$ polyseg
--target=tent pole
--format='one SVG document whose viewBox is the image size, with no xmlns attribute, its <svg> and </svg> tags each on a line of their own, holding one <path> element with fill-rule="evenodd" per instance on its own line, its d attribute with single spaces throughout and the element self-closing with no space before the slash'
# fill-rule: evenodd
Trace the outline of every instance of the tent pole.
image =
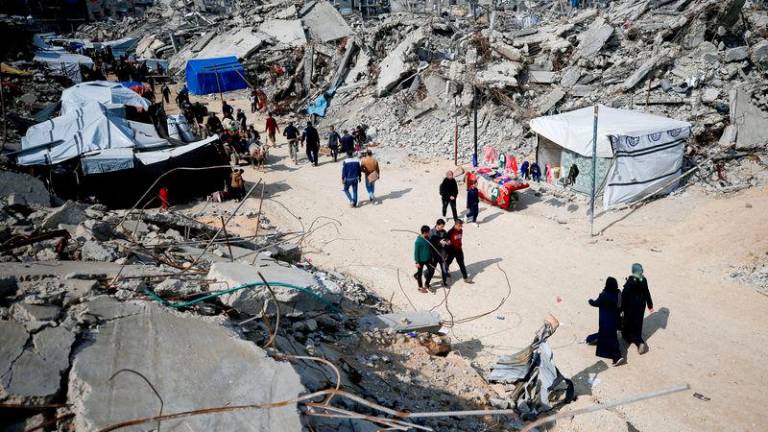
<svg viewBox="0 0 768 432">
<path fill-rule="evenodd" d="M 214 70 L 215 75 L 217 80 L 217 86 L 219 91 L 220 97 L 220 98 L 223 102 L 223 93 L 222 93 L 220 84 L 219 79 L 218 72 Z"/>
<path fill-rule="evenodd" d="M 592 146 L 592 182 L 590 206 L 590 230 L 591 236 L 594 236 L 594 222 L 596 191 L 596 180 L 597 158 L 597 139 L 598 117 L 598 105 L 594 105 L 593 133 Z"/>
<path fill-rule="evenodd" d="M 478 166 L 478 118 L 477 104 L 478 106 L 477 97 L 477 89 L 473 82 L 473 96 L 474 126 L 474 150 L 472 164 L 474 168 Z"/>
</svg>

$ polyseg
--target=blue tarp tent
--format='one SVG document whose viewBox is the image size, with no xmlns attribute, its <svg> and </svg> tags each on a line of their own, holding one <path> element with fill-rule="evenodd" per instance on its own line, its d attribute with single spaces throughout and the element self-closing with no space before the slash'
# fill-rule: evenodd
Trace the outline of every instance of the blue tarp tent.
<svg viewBox="0 0 768 432">
<path fill-rule="evenodd" d="M 231 91 L 249 87 L 244 78 L 244 69 L 235 56 L 228 57 L 188 60 L 186 67 L 186 78 L 188 87 L 191 94 L 196 95 L 201 95 Z"/>
</svg>

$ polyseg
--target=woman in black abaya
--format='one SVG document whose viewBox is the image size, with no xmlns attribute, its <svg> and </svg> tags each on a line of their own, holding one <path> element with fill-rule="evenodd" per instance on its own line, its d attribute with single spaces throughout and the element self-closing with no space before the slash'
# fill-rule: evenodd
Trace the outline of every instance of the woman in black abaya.
<svg viewBox="0 0 768 432">
<path fill-rule="evenodd" d="M 599 328 L 598 333 L 590 335 L 585 339 L 588 344 L 596 344 L 596 356 L 611 359 L 614 366 L 622 365 L 627 361 L 621 354 L 617 332 L 619 327 L 619 316 L 620 312 L 621 296 L 616 279 L 612 277 L 608 277 L 604 289 L 596 300 L 589 299 L 589 305 L 599 308 Z"/>
</svg>

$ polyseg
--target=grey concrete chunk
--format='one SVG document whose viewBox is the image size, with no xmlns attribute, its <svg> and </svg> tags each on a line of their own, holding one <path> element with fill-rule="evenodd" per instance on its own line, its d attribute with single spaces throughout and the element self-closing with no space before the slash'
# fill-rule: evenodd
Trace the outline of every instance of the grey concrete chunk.
<svg viewBox="0 0 768 432">
<path fill-rule="evenodd" d="M 67 201 L 64 205 L 56 209 L 45 218 L 42 224 L 42 227 L 48 229 L 56 229 L 60 224 L 76 226 L 86 218 L 84 211 L 75 203 L 71 201 Z"/>
<path fill-rule="evenodd" d="M 748 46 L 741 46 L 739 47 L 731 48 L 726 50 L 724 54 L 724 60 L 727 62 L 732 62 L 741 61 L 747 58 L 749 55 Z"/>
<path fill-rule="evenodd" d="M 326 1 L 317 1 L 306 7 L 300 12 L 301 20 L 308 29 L 311 39 L 317 41 L 328 42 L 340 39 L 348 36 L 352 34 L 352 30 L 341 15 L 332 4 Z"/>
<path fill-rule="evenodd" d="M 50 305 L 37 305 L 22 303 L 16 303 L 11 307 L 12 315 L 17 321 L 25 323 L 28 330 L 32 331 L 36 330 L 57 319 L 61 310 L 58 306 Z"/>
<path fill-rule="evenodd" d="M 542 96 L 534 102 L 534 108 L 537 115 L 541 115 L 545 114 L 551 110 L 565 96 L 565 92 L 559 88 L 554 88 L 548 93 Z"/>
<path fill-rule="evenodd" d="M 622 85 L 625 91 L 630 90 L 635 87 L 638 83 L 644 79 L 646 75 L 654 69 L 661 59 L 661 55 L 656 55 L 644 62 L 640 67 L 636 69 L 634 73 L 624 81 L 623 85 Z"/>
<path fill-rule="evenodd" d="M 592 58 L 598 53 L 613 34 L 614 30 L 612 26 L 606 24 L 601 20 L 596 20 L 588 30 L 580 35 L 580 42 L 575 54 L 574 55 L 574 59 L 585 58 Z"/>
<path fill-rule="evenodd" d="M 561 78 L 560 82 L 561 86 L 565 88 L 569 88 L 577 84 L 582 75 L 582 73 L 580 69 L 576 67 L 571 67 L 564 71 Z"/>
<path fill-rule="evenodd" d="M 117 257 L 117 253 L 114 248 L 103 243 L 91 240 L 85 242 L 81 249 L 82 259 L 85 261 L 94 261 L 109 262 L 114 261 Z"/>
<path fill-rule="evenodd" d="M 478 72 L 476 76 L 476 81 L 478 85 L 490 88 L 499 88 L 514 87 L 518 85 L 517 76 L 521 69 L 521 64 L 519 63 L 509 61 L 505 61 L 500 63 L 496 63 L 489 66 L 484 70 Z"/>
<path fill-rule="evenodd" d="M 0 172 L 0 197 L 4 197 L 13 194 L 23 199 L 29 205 L 46 206 L 50 206 L 50 198 L 49 193 L 42 182 L 35 177 L 25 174 L 17 173 L 4 170 Z"/>
<path fill-rule="evenodd" d="M 413 312 L 407 312 L 365 316 L 359 320 L 359 328 L 364 331 L 369 331 L 375 329 L 379 329 L 390 328 L 398 332 L 409 332 L 413 331 L 422 332 L 437 332 L 441 327 L 441 320 L 439 314 L 434 311 L 415 311 Z"/>
<path fill-rule="evenodd" d="M 731 124 L 736 126 L 737 130 L 736 139 L 736 149 L 743 150 L 753 150 L 768 147 L 768 130 L 765 126 L 768 122 L 768 114 L 753 104 L 749 93 L 743 89 L 733 89 L 730 94 L 730 110 Z"/>
<path fill-rule="evenodd" d="M 754 64 L 759 65 L 764 67 L 768 67 L 768 40 L 762 40 L 751 47 L 750 59 Z"/>
<path fill-rule="evenodd" d="M 259 26 L 258 31 L 269 36 L 278 42 L 293 47 L 299 47 L 305 45 L 307 41 L 302 24 L 300 20 L 285 20 L 274 19 L 265 21 Z"/>
<path fill-rule="evenodd" d="M 528 76 L 529 78 L 529 83 L 547 84 L 551 84 L 555 82 L 556 76 L 556 72 L 544 71 L 530 71 Z"/>
<path fill-rule="evenodd" d="M 396 47 L 381 61 L 379 74 L 376 88 L 378 96 L 382 96 L 391 90 L 404 78 L 415 70 L 415 62 L 413 58 L 415 55 L 415 49 L 423 42 L 426 37 L 426 31 L 422 28 L 420 28 L 408 34 L 402 42 Z"/>
<path fill-rule="evenodd" d="M 72 333 L 61 327 L 44 329 L 33 336 L 33 342 L 31 347 L 27 347 L 23 352 L 13 363 L 9 371 L 2 376 L 0 396 L 16 401 L 48 401 L 60 391 L 61 373 L 69 367 L 69 354 L 75 338 Z"/>
<path fill-rule="evenodd" d="M 9 374 L 14 363 L 21 355 L 30 336 L 22 324 L 12 320 L 0 320 L 0 379 L 4 379 Z"/>
<path fill-rule="evenodd" d="M 224 405 L 264 403 L 294 398 L 304 391 L 297 374 L 289 363 L 277 362 L 268 357 L 264 351 L 252 343 L 241 339 L 219 323 L 170 312 L 155 304 L 149 304 L 144 314 L 127 316 L 101 326 L 98 332 L 90 335 L 94 339 L 75 355 L 69 378 L 68 400 L 74 404 L 75 430 L 86 432 L 95 431 L 115 423 L 141 417 L 157 415 L 160 404 L 142 379 L 130 373 L 121 373 L 110 381 L 112 375 L 122 369 L 132 369 L 144 375 L 164 398 L 164 413 L 171 413 Z M 302 429 L 296 403 L 269 410 L 248 410 L 163 421 L 163 430 L 228 431 L 297 431 Z M 153 425 L 144 425 L 130 430 L 146 430 Z"/>
</svg>

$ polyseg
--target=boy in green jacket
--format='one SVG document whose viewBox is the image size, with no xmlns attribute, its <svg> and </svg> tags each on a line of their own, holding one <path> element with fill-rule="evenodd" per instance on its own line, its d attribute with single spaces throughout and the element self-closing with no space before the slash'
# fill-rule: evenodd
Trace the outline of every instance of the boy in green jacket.
<svg viewBox="0 0 768 432">
<path fill-rule="evenodd" d="M 414 246 L 414 260 L 416 265 L 417 271 L 414 275 L 414 277 L 417 281 L 420 293 L 426 293 L 434 273 L 434 268 L 431 264 L 432 260 L 432 253 L 431 248 L 432 246 L 429 241 L 429 236 L 430 230 L 429 226 L 423 225 L 420 230 L 421 235 L 416 238 Z M 422 284 L 422 273 L 425 273 L 425 284 Z"/>
</svg>

